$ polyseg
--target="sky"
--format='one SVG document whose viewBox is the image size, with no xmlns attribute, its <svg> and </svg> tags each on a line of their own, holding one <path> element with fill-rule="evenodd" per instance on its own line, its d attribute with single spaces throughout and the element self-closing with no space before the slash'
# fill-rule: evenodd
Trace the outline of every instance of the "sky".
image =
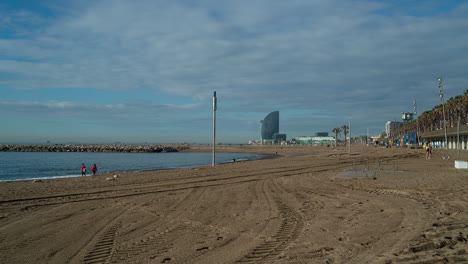
<svg viewBox="0 0 468 264">
<path fill-rule="evenodd" d="M 318 132 L 331 132 L 334 128 L 350 124 L 352 136 L 383 133 L 386 121 L 401 121 L 401 112 L 414 112 L 412 101 L 416 100 L 418 114 L 431 109 L 440 103 L 437 77 L 442 76 L 445 99 L 463 94 L 468 88 L 468 1 L 454 0 L 223 0 L 173 0 L 169 1 L 149 0 L 42 0 L 0 0 L 0 137 L 0 143 L 114 143 L 211 143 L 213 124 L 212 95 L 217 91 L 217 143 L 243 143 L 260 138 L 261 120 L 271 111 L 280 111 L 280 133 L 285 133 L 289 139 L 298 136 L 311 136 Z"/>
</svg>

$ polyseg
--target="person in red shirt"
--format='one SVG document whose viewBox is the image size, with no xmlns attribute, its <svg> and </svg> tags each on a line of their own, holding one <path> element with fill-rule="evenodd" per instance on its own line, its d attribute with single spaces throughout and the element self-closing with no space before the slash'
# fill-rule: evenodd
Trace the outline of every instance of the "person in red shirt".
<svg viewBox="0 0 468 264">
<path fill-rule="evenodd" d="M 81 170 L 81 174 L 82 176 L 86 176 L 86 166 L 83 164 L 82 163 Z"/>
<path fill-rule="evenodd" d="M 98 169 L 97 168 L 96 164 L 94 164 L 91 169 L 91 170 L 93 174 L 93 177 L 95 175 Z"/>
</svg>

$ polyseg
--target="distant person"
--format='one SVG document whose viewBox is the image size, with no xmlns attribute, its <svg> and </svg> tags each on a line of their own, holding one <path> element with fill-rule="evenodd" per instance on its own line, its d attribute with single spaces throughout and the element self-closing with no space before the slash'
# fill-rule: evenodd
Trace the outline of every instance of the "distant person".
<svg viewBox="0 0 468 264">
<path fill-rule="evenodd" d="M 86 166 L 83 164 L 82 163 L 81 170 L 81 174 L 82 176 L 86 176 Z"/>
<path fill-rule="evenodd" d="M 432 153 L 432 147 L 430 142 L 429 141 L 426 145 L 426 159 L 431 159 Z"/>
<path fill-rule="evenodd" d="M 91 170 L 93 174 L 93 177 L 95 175 L 98 170 L 96 164 L 93 164 L 92 168 L 91 169 Z"/>
</svg>

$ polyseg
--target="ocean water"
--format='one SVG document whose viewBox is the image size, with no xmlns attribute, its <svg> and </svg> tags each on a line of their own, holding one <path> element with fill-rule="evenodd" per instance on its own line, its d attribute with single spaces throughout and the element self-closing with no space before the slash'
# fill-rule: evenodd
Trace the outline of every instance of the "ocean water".
<svg viewBox="0 0 468 264">
<path fill-rule="evenodd" d="M 162 169 L 195 167 L 199 166 L 210 165 L 212 161 L 211 153 L 117 153 L 70 152 L 0 152 L 0 181 L 9 181 L 75 177 L 81 176 L 80 168 L 83 162 L 87 168 L 87 175 L 91 175 L 91 168 L 94 163 L 98 168 L 98 174 L 103 173 L 117 171 L 138 171 Z M 236 159 L 237 161 L 259 159 L 262 155 L 246 153 L 216 153 L 216 163 L 225 163 Z"/>
</svg>

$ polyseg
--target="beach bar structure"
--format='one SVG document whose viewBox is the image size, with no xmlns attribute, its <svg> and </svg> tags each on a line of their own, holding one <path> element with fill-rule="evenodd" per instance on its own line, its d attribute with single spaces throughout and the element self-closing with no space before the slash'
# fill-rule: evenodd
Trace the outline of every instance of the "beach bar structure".
<svg viewBox="0 0 468 264">
<path fill-rule="evenodd" d="M 447 128 L 447 145 L 448 149 L 456 150 L 457 149 L 464 150 L 468 150 L 468 125 L 462 125 L 458 128 L 454 127 Z M 446 147 L 444 146 L 445 138 L 445 132 L 443 128 L 438 130 L 423 133 L 420 135 L 424 142 L 431 142 L 432 146 L 440 148 Z M 459 146 L 457 148 L 457 142 L 459 142 Z"/>
</svg>

